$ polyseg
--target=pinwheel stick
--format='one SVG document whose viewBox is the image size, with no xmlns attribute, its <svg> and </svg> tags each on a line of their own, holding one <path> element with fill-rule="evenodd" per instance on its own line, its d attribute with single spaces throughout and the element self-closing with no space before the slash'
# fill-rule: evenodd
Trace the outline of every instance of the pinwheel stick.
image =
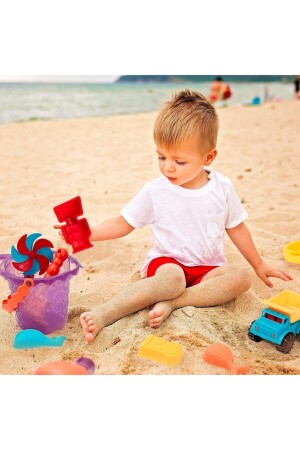
<svg viewBox="0 0 300 450">
<path fill-rule="evenodd" d="M 59 248 L 55 254 L 55 256 L 52 262 L 48 267 L 45 276 L 44 275 L 45 278 L 57 275 L 59 273 L 60 269 L 64 262 L 68 257 L 68 252 L 67 250 L 63 248 Z"/>
</svg>

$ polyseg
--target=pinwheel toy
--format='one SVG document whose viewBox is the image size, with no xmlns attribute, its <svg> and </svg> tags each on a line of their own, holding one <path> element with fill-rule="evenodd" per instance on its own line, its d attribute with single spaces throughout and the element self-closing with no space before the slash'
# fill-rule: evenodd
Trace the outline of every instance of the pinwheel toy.
<svg viewBox="0 0 300 450">
<path fill-rule="evenodd" d="M 41 275 L 46 272 L 49 265 L 53 259 L 53 254 L 50 248 L 53 248 L 53 244 L 48 240 L 43 238 L 37 239 L 42 235 L 39 233 L 32 233 L 27 236 L 27 234 L 23 235 L 19 240 L 17 244 L 17 248 L 14 246 L 11 247 L 11 254 L 14 261 L 12 264 L 16 269 L 23 273 L 24 276 L 29 277 L 38 272 Z"/>
</svg>

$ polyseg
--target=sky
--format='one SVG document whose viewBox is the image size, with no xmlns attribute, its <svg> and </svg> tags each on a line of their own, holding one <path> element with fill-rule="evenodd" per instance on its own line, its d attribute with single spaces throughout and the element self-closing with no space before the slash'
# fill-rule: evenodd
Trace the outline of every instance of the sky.
<svg viewBox="0 0 300 450">
<path fill-rule="evenodd" d="M 38 81 L 51 82 L 96 82 L 105 83 L 114 82 L 120 75 L 39 75 L 0 75 L 0 82 L 14 82 L 18 81 L 21 82 L 40 82 Z"/>
</svg>

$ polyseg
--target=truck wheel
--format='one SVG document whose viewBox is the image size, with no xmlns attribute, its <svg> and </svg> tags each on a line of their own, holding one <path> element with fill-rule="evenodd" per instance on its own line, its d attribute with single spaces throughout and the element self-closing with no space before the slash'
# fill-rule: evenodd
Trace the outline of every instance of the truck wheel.
<svg viewBox="0 0 300 450">
<path fill-rule="evenodd" d="M 253 334 L 253 333 L 248 332 L 248 335 L 249 339 L 250 339 L 256 342 L 261 342 L 262 340 L 262 338 L 258 336 Z"/>
<path fill-rule="evenodd" d="M 295 340 L 295 335 L 291 334 L 293 333 L 288 333 L 283 339 L 281 344 L 280 345 L 276 345 L 276 350 L 286 354 L 290 352 L 294 344 Z"/>
<path fill-rule="evenodd" d="M 254 340 L 252 341 L 258 342 L 262 341 L 262 338 L 250 332 L 251 327 L 254 322 L 255 321 L 253 321 L 250 326 L 248 330 L 248 335 L 249 339 Z"/>
</svg>

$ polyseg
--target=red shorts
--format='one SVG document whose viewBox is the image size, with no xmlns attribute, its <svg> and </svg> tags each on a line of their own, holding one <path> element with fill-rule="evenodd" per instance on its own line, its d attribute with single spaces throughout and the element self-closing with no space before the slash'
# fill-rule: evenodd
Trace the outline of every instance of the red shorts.
<svg viewBox="0 0 300 450">
<path fill-rule="evenodd" d="M 213 269 L 220 266 L 195 266 L 191 267 L 185 266 L 176 260 L 172 258 L 166 257 L 159 257 L 151 261 L 147 269 L 147 277 L 151 277 L 155 275 L 157 269 L 161 266 L 168 263 L 172 263 L 180 266 L 183 270 L 185 275 L 186 283 L 186 287 L 195 286 L 193 285 L 199 284 L 204 276 Z"/>
</svg>

